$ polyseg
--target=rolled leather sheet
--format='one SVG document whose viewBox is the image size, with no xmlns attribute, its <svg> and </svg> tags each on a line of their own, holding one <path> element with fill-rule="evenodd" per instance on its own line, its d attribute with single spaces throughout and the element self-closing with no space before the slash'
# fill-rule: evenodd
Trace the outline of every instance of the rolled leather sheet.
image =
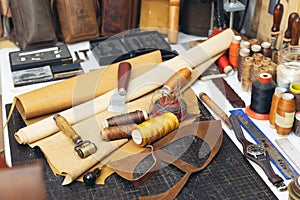
<svg viewBox="0 0 300 200">
<path fill-rule="evenodd" d="M 16 101 L 16 106 L 23 119 L 27 125 L 40 120 L 39 116 L 42 116 L 64 110 L 95 98 L 117 87 L 117 74 L 119 62 L 106 67 L 59 82 L 50 85 L 24 94 L 15 97 Z M 162 62 L 161 54 L 160 51 L 156 51 L 141 56 L 126 60 L 132 64 L 133 72 L 131 75 L 131 79 L 150 69 L 156 66 L 156 64 Z"/>
</svg>

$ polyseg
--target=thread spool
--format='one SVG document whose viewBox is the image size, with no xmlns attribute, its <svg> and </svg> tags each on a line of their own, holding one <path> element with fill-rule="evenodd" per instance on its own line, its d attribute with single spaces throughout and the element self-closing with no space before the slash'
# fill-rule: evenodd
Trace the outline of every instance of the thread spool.
<svg viewBox="0 0 300 200">
<path fill-rule="evenodd" d="M 114 126 L 124 125 L 131 124 L 138 124 L 148 119 L 148 115 L 145 111 L 141 110 L 137 110 L 135 111 L 111 117 L 103 121 L 103 128 Z"/>
<path fill-rule="evenodd" d="M 240 48 L 245 48 L 250 50 L 250 42 L 248 41 L 242 40 L 240 43 Z"/>
<path fill-rule="evenodd" d="M 231 66 L 230 62 L 226 56 L 227 55 L 222 54 L 224 55 L 221 55 L 219 59 L 217 60 L 217 64 L 220 69 L 226 74 L 229 74 L 233 72 L 232 70 L 233 70 L 232 66 Z"/>
<path fill-rule="evenodd" d="M 187 109 L 187 105 L 183 99 L 174 97 L 167 96 L 163 96 L 163 97 L 157 100 L 153 103 L 153 106 L 152 113 L 154 117 L 161 115 L 165 113 L 170 112 L 176 115 L 179 121 L 183 120 L 186 117 L 188 113 Z"/>
<path fill-rule="evenodd" d="M 292 131 L 293 130 L 294 135 L 300 137 L 300 111 L 299 111 L 297 113 L 296 111 L 294 122 L 293 127 Z"/>
<path fill-rule="evenodd" d="M 141 147 L 144 147 L 158 140 L 179 127 L 179 122 L 177 116 L 170 112 L 168 112 L 164 114 L 153 118 L 146 121 L 136 126 L 132 133 L 131 132 L 132 138 L 134 143 Z"/>
<path fill-rule="evenodd" d="M 296 108 L 296 112 L 300 111 L 300 83 L 293 83 L 295 84 L 291 84 L 289 88 L 289 91 L 293 94 L 295 98 Z"/>
<path fill-rule="evenodd" d="M 251 56 L 256 53 L 261 53 L 261 46 L 257 44 L 255 44 L 251 46 L 250 56 L 251 54 Z"/>
<path fill-rule="evenodd" d="M 262 62 L 262 61 L 264 57 L 262 53 L 254 53 L 252 56 L 254 60 L 254 62 L 258 62 L 258 63 Z"/>
<path fill-rule="evenodd" d="M 239 50 L 240 46 L 241 38 L 240 36 L 233 36 L 232 41 L 229 48 L 229 60 L 233 68 L 233 69 L 237 69 L 238 65 L 238 60 Z"/>
<path fill-rule="evenodd" d="M 242 73 L 243 63 L 246 57 L 250 55 L 250 50 L 246 48 L 241 48 L 239 52 L 238 65 L 237 71 L 237 75 L 238 81 L 242 82 L 241 81 Z"/>
<path fill-rule="evenodd" d="M 137 125 L 135 124 L 129 124 L 127 125 L 116 126 L 108 127 L 104 128 L 101 132 L 102 139 L 105 140 L 114 140 L 126 138 L 130 138 L 131 137 L 131 133 L 134 128 Z"/>
<path fill-rule="evenodd" d="M 277 109 L 278 103 L 283 93 L 285 93 L 287 91 L 286 88 L 281 87 L 277 87 L 276 89 L 275 87 L 275 91 L 272 97 L 272 101 L 270 110 L 269 117 L 270 126 L 271 128 L 275 128 L 275 120 Z"/>
<path fill-rule="evenodd" d="M 252 38 L 249 40 L 250 46 L 254 45 L 258 45 L 259 43 L 258 39 L 256 38 Z"/>
<path fill-rule="evenodd" d="M 263 73 L 258 76 L 258 77 L 259 78 L 252 83 L 251 100 L 251 105 L 246 107 L 246 114 L 255 119 L 262 120 L 268 120 L 269 118 L 269 114 L 271 106 L 272 98 L 275 88 L 275 83 L 272 79 L 271 75 L 267 73 Z"/>
<path fill-rule="evenodd" d="M 253 65 L 253 57 L 246 57 L 243 63 L 242 74 L 242 88 L 244 91 L 248 91 L 250 89 L 251 81 L 251 69 Z"/>
<path fill-rule="evenodd" d="M 278 134 L 284 136 L 288 135 L 292 128 L 294 120 L 295 112 L 295 104 L 294 95 L 290 93 L 284 93 L 280 99 L 278 103 L 275 120 L 275 127 L 277 131 Z"/>
<path fill-rule="evenodd" d="M 272 58 L 272 54 L 271 43 L 269 42 L 263 42 L 261 43 L 262 51 L 261 49 L 262 54 L 266 57 Z"/>
<path fill-rule="evenodd" d="M 253 65 L 251 69 L 251 82 L 255 82 L 253 81 L 257 80 L 259 73 L 258 74 L 260 67 L 261 69 L 261 63 L 259 62 L 253 62 Z"/>
</svg>

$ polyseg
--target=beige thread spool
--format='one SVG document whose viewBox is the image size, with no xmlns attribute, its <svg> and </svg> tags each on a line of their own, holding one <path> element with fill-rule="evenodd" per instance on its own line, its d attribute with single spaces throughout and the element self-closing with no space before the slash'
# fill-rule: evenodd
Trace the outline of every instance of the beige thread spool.
<svg viewBox="0 0 300 200">
<path fill-rule="evenodd" d="M 172 112 L 168 112 L 164 114 L 148 120 L 136 126 L 132 132 L 131 135 L 134 143 L 141 147 L 144 147 L 149 144 L 158 140 L 177 128 L 179 127 L 179 121 L 175 114 L 171 113 Z"/>
<path fill-rule="evenodd" d="M 137 125 L 135 124 L 127 124 L 129 125 L 124 125 L 108 127 L 104 128 L 101 132 L 102 139 L 107 141 L 111 140 L 115 140 L 120 139 L 129 138 L 131 137 L 131 133 L 134 128 Z"/>
<path fill-rule="evenodd" d="M 270 126 L 271 128 L 275 128 L 275 120 L 277 109 L 278 103 L 283 93 L 284 93 L 288 90 L 285 89 L 287 88 L 279 87 L 277 88 L 276 88 L 272 98 L 271 109 L 270 108 L 269 118 Z"/>
<path fill-rule="evenodd" d="M 242 74 L 242 88 L 244 91 L 248 91 L 250 89 L 251 81 L 251 69 L 253 65 L 253 58 L 251 57 L 246 57 L 243 63 Z"/>
<path fill-rule="evenodd" d="M 243 65 L 244 62 L 246 57 L 250 55 L 250 50 L 246 48 L 241 48 L 239 52 L 238 66 L 237 73 L 238 80 L 241 82 L 242 73 Z"/>
<path fill-rule="evenodd" d="M 284 93 L 280 99 L 278 103 L 275 120 L 275 127 L 277 131 L 278 134 L 284 136 L 288 135 L 291 130 L 293 125 L 296 107 L 295 102 L 294 95 L 290 93 Z"/>
</svg>

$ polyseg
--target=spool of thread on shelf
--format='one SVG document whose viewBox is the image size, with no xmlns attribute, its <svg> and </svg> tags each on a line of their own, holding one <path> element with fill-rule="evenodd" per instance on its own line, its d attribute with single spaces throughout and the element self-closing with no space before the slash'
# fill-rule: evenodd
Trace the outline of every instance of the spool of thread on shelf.
<svg viewBox="0 0 300 200">
<path fill-rule="evenodd" d="M 295 99 L 296 108 L 296 112 L 300 111 L 300 83 L 294 83 L 290 85 L 289 92 L 290 92 L 294 95 Z"/>
<path fill-rule="evenodd" d="M 250 50 L 250 46 L 251 46 L 249 41 L 242 40 L 240 43 L 240 48 L 246 48 Z"/>
<path fill-rule="evenodd" d="M 248 40 L 250 44 L 250 46 L 254 45 L 258 45 L 259 43 L 258 39 L 256 38 L 252 38 Z"/>
<path fill-rule="evenodd" d="M 275 120 L 275 127 L 277 131 L 278 134 L 284 136 L 288 135 L 291 130 L 292 130 L 293 122 L 294 122 L 295 110 L 296 109 L 295 104 L 294 95 L 290 93 L 284 93 L 280 99 L 278 103 Z"/>
<path fill-rule="evenodd" d="M 141 147 L 144 147 L 158 140 L 179 127 L 179 121 L 177 117 L 173 113 L 169 112 L 164 114 L 148 120 L 140 124 L 135 127 L 131 134 L 134 143 Z"/>
<path fill-rule="evenodd" d="M 254 62 L 258 62 L 258 63 L 262 62 L 262 61 L 264 57 L 262 53 L 254 53 L 252 56 L 254 60 Z"/>
<path fill-rule="evenodd" d="M 253 57 L 246 57 L 243 63 L 242 72 L 242 78 L 241 76 L 242 82 L 242 88 L 244 91 L 248 91 L 250 89 L 251 83 L 251 69 L 253 65 Z"/>
<path fill-rule="evenodd" d="M 253 62 L 253 64 L 251 70 L 251 82 L 253 82 L 258 79 L 259 75 L 259 73 L 258 73 L 261 67 L 261 63 L 259 62 Z"/>
<path fill-rule="evenodd" d="M 261 46 L 257 44 L 255 44 L 251 46 L 250 56 L 251 54 L 251 56 L 256 53 L 261 53 Z"/>
<path fill-rule="evenodd" d="M 266 57 L 272 58 L 272 54 L 271 43 L 269 42 L 262 42 L 261 44 L 262 50 L 261 50 L 263 55 Z"/>
<path fill-rule="evenodd" d="M 148 119 L 148 115 L 145 111 L 141 110 L 136 110 L 136 111 L 111 117 L 103 121 L 103 128 L 109 127 L 111 126 L 115 126 L 131 124 L 137 124 L 141 123 L 146 120 Z"/>
<path fill-rule="evenodd" d="M 239 52 L 238 65 L 237 71 L 237 75 L 238 81 L 242 82 L 241 81 L 242 73 L 243 66 L 243 63 L 246 57 L 250 55 L 250 50 L 247 48 L 241 48 Z"/>
<path fill-rule="evenodd" d="M 264 120 L 268 120 L 271 106 L 272 98 L 273 94 L 275 90 L 275 83 L 272 79 L 271 75 L 267 73 L 263 73 L 258 76 L 258 77 L 259 78 L 252 83 L 251 100 L 251 105 L 246 107 L 246 114 L 255 119 Z"/>
<path fill-rule="evenodd" d="M 270 126 L 271 128 L 275 128 L 275 120 L 277 109 L 278 103 L 283 93 L 287 92 L 286 88 L 281 87 L 277 87 L 276 89 L 275 87 L 275 91 L 272 97 L 272 101 L 270 110 L 269 117 Z"/>
<path fill-rule="evenodd" d="M 236 35 L 237 36 L 233 36 L 232 41 L 229 47 L 229 60 L 233 68 L 233 69 L 237 69 L 238 65 L 239 48 L 240 48 L 241 37 Z"/>
<path fill-rule="evenodd" d="M 116 126 L 108 127 L 104 128 L 101 132 L 102 139 L 107 140 L 114 140 L 126 138 L 130 138 L 131 137 L 131 133 L 134 128 L 137 125 L 135 124 L 129 124 L 127 125 Z"/>
</svg>

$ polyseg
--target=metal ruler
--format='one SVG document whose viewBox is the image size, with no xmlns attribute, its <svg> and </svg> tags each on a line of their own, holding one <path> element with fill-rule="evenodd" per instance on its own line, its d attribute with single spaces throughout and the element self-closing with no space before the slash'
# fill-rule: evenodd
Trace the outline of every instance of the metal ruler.
<svg viewBox="0 0 300 200">
<path fill-rule="evenodd" d="M 239 119 L 242 126 L 256 142 L 256 143 L 261 145 L 269 152 L 271 161 L 287 180 L 292 179 L 298 175 L 297 171 L 293 168 L 283 155 L 278 150 L 265 135 L 254 123 L 244 112 L 242 109 L 236 109 L 238 110 L 234 110 L 230 111 L 231 114 L 235 114 L 239 116 Z"/>
<path fill-rule="evenodd" d="M 290 141 L 288 138 L 281 138 L 279 139 L 275 139 L 276 142 L 282 150 L 287 156 L 298 170 L 299 172 L 300 170 L 300 153 Z"/>
</svg>

